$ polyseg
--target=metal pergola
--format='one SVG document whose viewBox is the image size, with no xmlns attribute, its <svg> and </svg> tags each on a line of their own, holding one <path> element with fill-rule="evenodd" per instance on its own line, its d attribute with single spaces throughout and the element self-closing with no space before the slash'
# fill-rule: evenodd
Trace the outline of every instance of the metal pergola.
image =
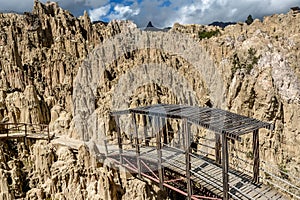
<svg viewBox="0 0 300 200">
<path fill-rule="evenodd" d="M 191 135 L 190 126 L 194 124 L 215 132 L 215 152 L 216 162 L 222 165 L 223 187 L 223 195 L 224 199 L 229 199 L 228 190 L 229 192 L 229 179 L 228 175 L 229 165 L 228 139 L 231 139 L 241 141 L 241 136 L 249 133 L 253 133 L 253 156 L 254 160 L 253 169 L 253 182 L 258 183 L 259 181 L 259 168 L 260 164 L 259 153 L 259 128 L 265 128 L 271 130 L 273 129 L 273 125 L 256 119 L 244 116 L 227 111 L 215 108 L 181 105 L 161 104 L 133 108 L 125 110 L 111 112 L 111 115 L 115 117 L 118 124 L 119 115 L 131 114 L 136 125 L 136 115 L 140 115 L 143 116 L 143 121 L 146 122 L 146 117 L 152 117 L 164 120 L 167 119 L 177 119 L 181 120 L 184 134 L 184 138 L 186 146 L 186 172 L 188 196 L 191 197 L 190 166 L 190 154 L 192 151 L 191 145 L 186 141 L 190 141 Z M 163 133 L 159 133 L 157 138 L 161 137 Z M 119 147 L 122 149 L 121 141 L 119 141 Z M 161 144 L 157 143 L 159 149 Z M 135 127 L 135 131 L 137 132 L 137 127 Z M 160 172 L 160 176 L 162 176 L 162 172 Z"/>
</svg>

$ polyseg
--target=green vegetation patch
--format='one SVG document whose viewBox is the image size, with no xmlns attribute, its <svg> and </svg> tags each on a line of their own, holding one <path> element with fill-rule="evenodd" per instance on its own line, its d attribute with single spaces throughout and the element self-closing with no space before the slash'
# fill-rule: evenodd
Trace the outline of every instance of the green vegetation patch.
<svg viewBox="0 0 300 200">
<path fill-rule="evenodd" d="M 234 75 L 237 70 L 240 69 L 244 69 L 246 72 L 246 74 L 250 74 L 251 70 L 253 69 L 255 65 L 257 65 L 259 60 L 261 57 L 261 55 L 257 56 L 256 55 L 257 51 L 253 48 L 249 48 L 251 49 L 248 49 L 248 55 L 247 53 L 246 59 L 241 59 L 236 52 L 233 56 L 232 63 L 232 75 Z"/>
<path fill-rule="evenodd" d="M 206 38 L 208 39 L 214 36 L 216 36 L 220 34 L 220 30 L 218 29 L 216 30 L 209 31 L 203 30 L 204 31 L 199 31 L 198 35 L 201 40 Z"/>
</svg>

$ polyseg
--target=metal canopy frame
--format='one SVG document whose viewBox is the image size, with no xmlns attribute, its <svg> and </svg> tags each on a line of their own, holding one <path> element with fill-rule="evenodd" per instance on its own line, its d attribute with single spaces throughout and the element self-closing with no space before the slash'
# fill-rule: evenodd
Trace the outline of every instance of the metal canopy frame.
<svg viewBox="0 0 300 200">
<path fill-rule="evenodd" d="M 198 125 L 210 130 L 218 134 L 224 134 L 228 137 L 239 141 L 241 140 L 240 136 L 260 129 L 261 128 L 265 128 L 273 131 L 273 125 L 270 123 L 263 122 L 259 120 L 216 108 L 202 107 L 182 105 L 168 104 L 157 104 L 155 105 L 133 108 L 127 110 L 115 111 L 111 112 L 111 115 L 121 115 L 133 113 L 151 116 L 156 116 L 164 118 L 181 119 L 186 119 L 190 123 Z"/>
<path fill-rule="evenodd" d="M 146 121 L 145 116 L 151 117 L 155 120 L 158 120 L 158 124 L 167 118 L 181 120 L 184 134 L 183 139 L 185 148 L 186 160 L 187 198 L 192 199 L 192 189 L 190 176 L 191 164 L 191 160 L 190 156 L 192 151 L 191 144 L 191 133 L 190 126 L 194 124 L 215 132 L 215 138 L 216 163 L 222 165 L 223 187 L 223 199 L 229 199 L 229 176 L 228 178 L 229 164 L 228 139 L 232 139 L 241 141 L 241 136 L 248 133 L 253 133 L 253 154 L 254 158 L 253 169 L 253 183 L 259 183 L 259 169 L 260 165 L 259 152 L 259 129 L 262 128 L 273 130 L 274 126 L 270 123 L 263 122 L 259 120 L 216 108 L 202 107 L 184 105 L 166 104 L 157 104 L 148 106 L 133 108 L 127 110 L 115 111 L 111 112 L 111 115 L 115 117 L 118 125 L 119 123 L 119 116 L 124 115 L 131 114 L 135 127 L 135 132 L 136 142 L 138 145 L 138 137 L 136 119 L 136 115 L 143 115 L 143 124 L 146 125 Z M 159 171 L 159 178 L 160 188 L 163 189 L 164 183 L 163 171 L 161 167 L 161 145 L 160 141 L 162 137 L 166 137 L 164 131 L 160 131 L 156 136 Z M 136 150 L 137 154 L 139 158 L 140 151 L 138 146 Z M 122 164 L 122 158 L 120 154 L 120 161 Z M 119 140 L 120 150 L 122 147 Z M 138 162 L 138 169 L 141 164 Z M 139 178 L 141 176 L 139 169 Z M 220 155 L 222 151 L 222 156 Z"/>
</svg>

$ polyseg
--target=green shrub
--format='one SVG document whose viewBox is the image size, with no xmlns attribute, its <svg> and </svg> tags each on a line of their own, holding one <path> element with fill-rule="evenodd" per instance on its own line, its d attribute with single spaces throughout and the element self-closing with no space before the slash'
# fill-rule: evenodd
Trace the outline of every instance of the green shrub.
<svg viewBox="0 0 300 200">
<path fill-rule="evenodd" d="M 255 65 L 257 65 L 259 60 L 261 56 L 262 55 L 256 56 L 257 51 L 253 48 L 249 48 L 248 51 L 248 53 L 246 59 L 240 59 L 240 58 L 236 52 L 233 56 L 232 63 L 232 77 L 238 69 L 244 69 L 246 72 L 246 74 L 250 74 L 251 70 L 253 69 Z"/>
<path fill-rule="evenodd" d="M 201 40 L 205 38 L 209 39 L 210 38 L 219 34 L 220 32 L 218 28 L 217 30 L 207 31 L 206 30 L 202 31 L 199 32 L 198 35 Z"/>
</svg>

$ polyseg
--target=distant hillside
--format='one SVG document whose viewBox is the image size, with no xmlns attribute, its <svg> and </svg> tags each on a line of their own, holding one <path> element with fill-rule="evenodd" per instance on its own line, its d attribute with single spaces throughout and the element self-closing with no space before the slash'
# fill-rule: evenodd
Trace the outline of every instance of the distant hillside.
<svg viewBox="0 0 300 200">
<path fill-rule="evenodd" d="M 208 25 L 211 26 L 217 26 L 223 28 L 224 28 L 229 25 L 233 25 L 237 23 L 235 22 L 221 22 L 215 21 L 217 22 L 214 22 Z"/>
<path fill-rule="evenodd" d="M 151 21 L 149 21 L 148 24 L 144 30 L 145 31 L 161 31 L 166 32 L 171 29 L 170 27 L 162 29 L 158 28 L 154 26 L 153 25 Z"/>
</svg>

